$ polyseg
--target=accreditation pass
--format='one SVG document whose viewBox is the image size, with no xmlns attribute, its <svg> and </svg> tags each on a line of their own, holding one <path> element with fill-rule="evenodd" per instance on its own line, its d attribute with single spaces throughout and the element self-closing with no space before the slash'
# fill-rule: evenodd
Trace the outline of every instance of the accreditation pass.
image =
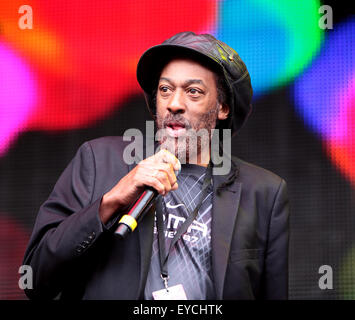
<svg viewBox="0 0 355 320">
<path fill-rule="evenodd" d="M 152 293 L 154 300 L 187 300 L 187 297 L 183 287 L 182 284 L 177 285 L 159 290 L 152 292 Z"/>
</svg>

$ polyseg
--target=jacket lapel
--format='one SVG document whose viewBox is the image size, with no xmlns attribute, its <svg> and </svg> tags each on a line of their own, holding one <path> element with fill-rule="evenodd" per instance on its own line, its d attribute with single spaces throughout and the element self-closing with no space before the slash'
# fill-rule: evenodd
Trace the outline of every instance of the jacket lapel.
<svg viewBox="0 0 355 320">
<path fill-rule="evenodd" d="M 241 183 L 234 181 L 231 185 L 224 188 L 217 195 L 217 187 L 228 179 L 231 172 L 227 175 L 222 176 L 213 176 L 213 207 L 211 232 L 212 254 L 212 267 L 216 293 L 216 299 L 223 299 L 223 292 L 225 276 L 229 257 L 230 247 L 238 211 L 241 192 Z"/>
</svg>

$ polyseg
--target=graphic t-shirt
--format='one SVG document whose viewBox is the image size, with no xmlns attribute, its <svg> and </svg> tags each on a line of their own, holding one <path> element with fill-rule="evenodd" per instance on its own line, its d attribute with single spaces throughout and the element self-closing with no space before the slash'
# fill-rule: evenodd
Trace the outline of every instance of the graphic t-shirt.
<svg viewBox="0 0 355 320">
<path fill-rule="evenodd" d="M 181 237 L 171 250 L 168 261 L 169 287 L 179 284 L 183 285 L 188 300 L 209 300 L 215 298 L 211 266 L 211 239 L 212 185 L 210 185 L 200 208 L 197 216 L 188 229 Z M 188 164 L 182 165 L 182 169 L 177 178 L 179 186 L 177 190 L 169 192 L 163 199 L 164 232 L 166 243 L 166 250 L 170 249 L 170 244 L 177 230 L 199 203 L 204 179 L 206 172 L 206 168 L 197 165 Z M 164 284 L 161 278 L 157 229 L 155 220 L 153 246 L 151 264 L 145 289 L 145 299 L 152 299 L 152 292 L 164 288 Z"/>
</svg>

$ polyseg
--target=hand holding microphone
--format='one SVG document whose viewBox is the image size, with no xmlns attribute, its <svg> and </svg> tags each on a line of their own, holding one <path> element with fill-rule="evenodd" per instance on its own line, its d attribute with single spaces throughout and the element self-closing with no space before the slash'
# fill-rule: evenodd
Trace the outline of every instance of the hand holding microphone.
<svg viewBox="0 0 355 320">
<path fill-rule="evenodd" d="M 161 150 L 154 155 L 143 160 L 132 170 L 125 176 L 108 192 L 104 195 L 100 207 L 100 217 L 102 222 L 106 223 L 116 211 L 122 208 L 130 206 L 135 203 L 128 214 L 123 216 L 116 233 L 124 236 L 135 228 L 137 221 L 146 208 L 152 203 L 158 194 L 165 195 L 169 192 L 178 188 L 176 175 L 181 169 L 181 165 L 178 159 L 171 153 L 166 150 Z"/>
</svg>

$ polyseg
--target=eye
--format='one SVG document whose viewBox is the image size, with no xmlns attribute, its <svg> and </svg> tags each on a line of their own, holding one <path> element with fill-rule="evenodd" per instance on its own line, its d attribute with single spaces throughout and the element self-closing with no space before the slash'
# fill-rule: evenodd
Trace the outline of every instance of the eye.
<svg viewBox="0 0 355 320">
<path fill-rule="evenodd" d="M 199 89 L 193 88 L 189 88 L 187 91 L 190 96 L 194 97 L 198 97 L 204 93 Z"/>
<path fill-rule="evenodd" d="M 170 88 L 167 86 L 161 85 L 163 86 L 160 86 L 158 90 L 159 90 L 159 91 L 162 95 L 166 95 L 170 92 Z"/>
</svg>

